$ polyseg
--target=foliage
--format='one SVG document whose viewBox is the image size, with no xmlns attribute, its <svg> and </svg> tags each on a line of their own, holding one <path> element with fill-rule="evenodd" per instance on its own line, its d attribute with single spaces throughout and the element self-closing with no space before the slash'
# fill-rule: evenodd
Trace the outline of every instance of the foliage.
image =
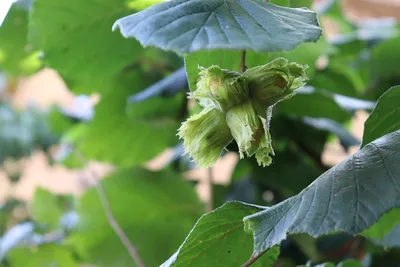
<svg viewBox="0 0 400 267">
<path fill-rule="evenodd" d="M 112 172 L 80 196 L 60 196 L 38 187 L 30 204 L 10 198 L 0 205 L 0 266 L 80 266 L 87 264 L 98 266 L 142 266 L 132 256 L 114 224 L 119 225 L 146 266 L 381 266 L 392 266 L 399 261 L 400 219 L 400 150 L 398 45 L 399 37 L 372 30 L 359 34 L 366 29 L 347 20 L 338 0 L 315 12 L 310 10 L 313 1 L 270 0 L 194 0 L 76 1 L 25 0 L 14 4 L 0 29 L 0 67 L 7 79 L 6 88 L 15 85 L 17 77 L 32 74 L 43 66 L 55 69 L 74 93 L 99 93 L 102 99 L 93 109 L 95 116 L 90 119 L 53 109 L 46 111 L 31 107 L 20 111 L 13 106 L 7 89 L 0 94 L 0 161 L 28 156 L 35 149 L 45 150 L 57 144 L 62 148 L 56 160 L 68 167 L 81 167 L 91 160 L 112 164 Z M 185 179 L 185 172 L 201 165 L 212 165 L 227 152 L 250 156 L 239 160 L 227 185 L 213 184 L 212 178 L 206 181 L 211 197 L 206 204 L 200 201 L 195 189 L 196 184 Z M 345 151 L 360 145 L 357 152 L 335 166 L 329 166 L 321 159 L 326 145 L 337 138 Z M 357 110 L 370 111 L 361 141 L 350 133 L 348 125 Z M 333 20 L 342 32 L 333 39 L 323 35 L 318 21 L 326 18 Z M 168 148 L 173 154 L 158 171 L 146 169 L 146 163 Z M 22 207 L 28 212 L 16 222 L 12 216 Z M 83 179 L 90 180 L 101 178 L 89 171 Z M 265 164 L 259 167 L 253 154 Z M 185 149 L 190 155 L 182 155 Z"/>
<path fill-rule="evenodd" d="M 0 164 L 7 158 L 12 158 L 16 159 L 30 154 L 33 149 L 46 149 L 57 141 L 57 135 L 53 134 L 53 133 L 47 119 L 48 115 L 42 111 L 38 110 L 37 108 L 31 107 L 26 110 L 20 111 L 14 109 L 7 104 L 0 104 L 0 122 L 1 126 L 0 131 L 0 144 L 1 148 L 0 153 Z"/>
</svg>

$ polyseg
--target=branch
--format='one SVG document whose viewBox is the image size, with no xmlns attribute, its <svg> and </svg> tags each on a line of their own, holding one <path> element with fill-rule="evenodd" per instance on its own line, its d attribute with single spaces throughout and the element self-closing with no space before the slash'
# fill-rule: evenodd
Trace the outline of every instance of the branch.
<svg viewBox="0 0 400 267">
<path fill-rule="evenodd" d="M 246 65 L 246 50 L 242 50 L 240 56 L 239 72 L 245 72 L 247 68 Z"/>
<path fill-rule="evenodd" d="M 130 255 L 132 259 L 138 267 L 145 267 L 145 266 L 141 258 L 136 249 L 130 241 L 120 225 L 118 223 L 116 219 L 113 214 L 110 204 L 108 200 L 104 189 L 101 183 L 98 181 L 100 177 L 98 173 L 93 170 L 89 169 L 91 173 L 91 181 L 95 186 L 101 202 L 103 207 L 109 224 L 124 246 Z M 87 161 L 80 152 L 75 149 L 75 153 L 78 159 L 82 165 L 87 166 Z"/>
<path fill-rule="evenodd" d="M 240 266 L 243 267 L 247 267 L 254 263 L 256 261 L 263 255 L 268 251 L 268 249 L 266 250 L 260 254 L 256 256 L 251 256 L 249 260 L 247 261 L 242 265 Z"/>
<path fill-rule="evenodd" d="M 213 168 L 211 167 L 207 169 L 208 173 L 207 174 L 207 183 L 209 187 L 209 199 L 207 203 L 206 212 L 209 212 L 213 210 L 214 208 L 214 198 L 213 181 Z"/>
</svg>

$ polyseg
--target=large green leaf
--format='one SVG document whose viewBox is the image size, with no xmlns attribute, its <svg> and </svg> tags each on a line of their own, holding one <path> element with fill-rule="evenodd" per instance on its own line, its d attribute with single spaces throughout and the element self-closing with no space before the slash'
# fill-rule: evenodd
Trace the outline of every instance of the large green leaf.
<svg viewBox="0 0 400 267">
<path fill-rule="evenodd" d="M 28 11 L 14 4 L 7 15 L 7 16 L 0 28 L 0 66 L 4 71 L 13 75 L 29 74 L 37 70 L 41 64 L 37 57 L 37 53 L 33 53 L 32 47 L 27 43 L 28 25 Z"/>
<path fill-rule="evenodd" d="M 362 147 L 375 139 L 393 131 L 400 129 L 400 86 L 396 86 L 391 88 L 380 97 L 377 104 L 375 108 L 365 123 L 364 130 Z"/>
<path fill-rule="evenodd" d="M 175 0 L 156 5 L 138 13 L 116 20 L 113 29 L 120 28 L 122 35 L 127 38 L 132 37 L 138 39 L 143 46 L 155 46 L 165 50 L 171 50 L 181 54 L 186 54 L 205 49 L 247 49 L 257 51 L 275 51 L 290 50 L 301 43 L 318 40 L 321 34 L 316 14 L 306 9 L 294 9 L 278 6 L 258 0 L 212 0 L 208 1 L 198 0 Z"/>
<path fill-rule="evenodd" d="M 87 158 L 109 162 L 121 167 L 127 167 L 141 164 L 146 161 L 151 159 L 164 150 L 169 146 L 176 144 L 178 140 L 176 133 L 180 123 L 170 115 L 177 115 L 179 106 L 174 105 L 175 101 L 164 100 L 160 98 L 156 98 L 136 104 L 130 108 L 128 116 L 125 108 L 127 97 L 133 93 L 137 92 L 146 87 L 152 79 L 147 79 L 143 72 L 132 73 L 129 78 L 120 78 L 103 93 L 101 102 L 96 106 L 95 113 L 95 118 L 74 138 L 74 142 L 77 147 Z"/>
<path fill-rule="evenodd" d="M 179 245 L 184 239 L 202 212 L 203 208 L 198 199 L 192 186 L 180 176 L 169 171 L 157 172 L 152 172 L 142 169 L 119 171 L 111 175 L 102 182 L 107 197 L 115 217 L 131 241 L 136 247 L 143 260 L 147 266 L 157 266 L 178 249 Z M 94 188 L 83 194 L 78 203 L 78 211 L 80 215 L 80 221 L 76 232 L 70 242 L 76 244 L 95 265 L 108 267 L 133 266 L 132 260 L 106 220 L 106 216 L 97 193 Z"/>
<path fill-rule="evenodd" d="M 34 2 L 29 24 L 29 39 L 36 48 L 44 51 L 44 62 L 49 66 L 55 69 L 65 78 L 69 81 L 79 81 L 98 89 L 109 79 L 129 64 L 134 62 L 140 55 L 142 50 L 139 43 L 134 40 L 127 41 L 118 34 L 111 31 L 111 27 L 115 20 L 134 11 L 125 0 L 110 1 L 104 0 L 85 1 L 75 0 L 63 0 L 55 2 L 51 0 L 38 0 Z M 148 3 L 148 0 L 141 3 Z"/>
<path fill-rule="evenodd" d="M 392 209 L 400 206 L 400 131 L 396 131 L 378 139 L 369 144 L 349 158 L 326 172 L 296 196 L 288 199 L 268 209 L 244 218 L 246 230 L 253 233 L 255 243 L 253 257 L 257 257 L 270 248 L 281 243 L 287 234 L 306 233 L 314 237 L 334 232 L 341 231 L 351 234 L 359 233 L 379 220 L 381 216 Z"/>
<path fill-rule="evenodd" d="M 229 202 L 213 211 L 202 216 L 198 221 L 184 242 L 176 253 L 167 261 L 162 265 L 163 267 L 174 266 L 239 266 L 249 258 L 253 249 L 252 236 L 245 232 L 243 228 L 243 217 L 258 212 L 263 209 L 256 206 L 246 204 L 239 202 Z M 279 253 L 279 248 L 275 247 L 265 254 L 255 266 L 272 266 L 276 259 Z"/>
</svg>

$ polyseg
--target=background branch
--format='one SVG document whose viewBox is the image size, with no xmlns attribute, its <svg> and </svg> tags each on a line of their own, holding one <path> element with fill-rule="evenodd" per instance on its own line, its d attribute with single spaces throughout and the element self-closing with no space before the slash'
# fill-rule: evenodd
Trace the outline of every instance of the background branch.
<svg viewBox="0 0 400 267">
<path fill-rule="evenodd" d="M 145 265 L 133 244 L 132 244 L 120 225 L 118 223 L 112 211 L 110 204 L 108 200 L 104 189 L 102 185 L 99 181 L 100 177 L 97 172 L 89 168 L 90 173 L 89 177 L 91 181 L 90 182 L 95 185 L 96 190 L 98 194 L 106 215 L 107 220 L 109 224 L 124 246 L 130 255 L 132 259 L 138 267 L 145 267 Z M 87 166 L 87 161 L 80 152 L 75 149 L 75 153 L 77 157 L 82 165 Z"/>
<path fill-rule="evenodd" d="M 206 212 L 209 212 L 213 210 L 214 208 L 214 198 L 213 177 L 213 168 L 211 167 L 207 169 L 207 184 L 209 192 L 209 200 L 207 201 Z"/>
</svg>

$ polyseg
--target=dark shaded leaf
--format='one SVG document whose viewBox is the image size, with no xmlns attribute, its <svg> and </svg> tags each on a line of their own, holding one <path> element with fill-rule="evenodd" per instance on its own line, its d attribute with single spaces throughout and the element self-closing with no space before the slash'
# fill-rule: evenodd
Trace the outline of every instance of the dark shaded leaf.
<svg viewBox="0 0 400 267">
<path fill-rule="evenodd" d="M 328 94 L 323 91 L 315 89 L 311 87 L 306 87 L 296 90 L 297 95 L 289 99 L 281 102 L 276 105 L 277 112 L 288 115 L 299 117 L 327 118 L 340 122 L 343 122 L 347 120 L 351 117 L 350 113 L 341 107 L 333 98 L 331 94 Z"/>
<path fill-rule="evenodd" d="M 155 46 L 165 50 L 171 50 L 181 54 L 186 54 L 205 49 L 245 49 L 268 52 L 273 51 L 291 50 L 301 43 L 318 40 L 321 34 L 316 14 L 306 9 L 294 9 L 282 7 L 261 1 L 239 0 L 214 0 L 205 2 L 200 0 L 175 0 L 156 5 L 137 13 L 120 19 L 115 22 L 113 29 L 120 28 L 122 35 L 127 38 L 132 37 L 138 39 L 143 46 Z"/>
<path fill-rule="evenodd" d="M 332 67 L 330 63 L 330 66 L 326 69 L 318 71 L 313 79 L 308 83 L 316 88 L 328 90 L 329 92 L 336 93 L 348 96 L 355 97 L 357 96 L 359 90 L 364 87 L 357 71 L 341 64 L 340 66 Z"/>
<path fill-rule="evenodd" d="M 371 52 L 371 57 L 370 61 L 371 71 L 370 75 L 376 78 L 386 78 L 392 76 L 398 76 L 400 73 L 398 66 L 398 62 L 400 61 L 400 53 L 398 49 L 400 45 L 400 36 L 395 38 L 389 39 L 382 42 L 375 46 L 374 47 Z"/>
<path fill-rule="evenodd" d="M 302 120 L 307 124 L 318 129 L 325 130 L 330 132 L 336 135 L 340 138 L 341 145 L 347 150 L 349 147 L 353 146 L 360 145 L 361 142 L 347 131 L 342 125 L 332 120 L 324 118 L 312 118 L 306 117 Z"/>
</svg>

